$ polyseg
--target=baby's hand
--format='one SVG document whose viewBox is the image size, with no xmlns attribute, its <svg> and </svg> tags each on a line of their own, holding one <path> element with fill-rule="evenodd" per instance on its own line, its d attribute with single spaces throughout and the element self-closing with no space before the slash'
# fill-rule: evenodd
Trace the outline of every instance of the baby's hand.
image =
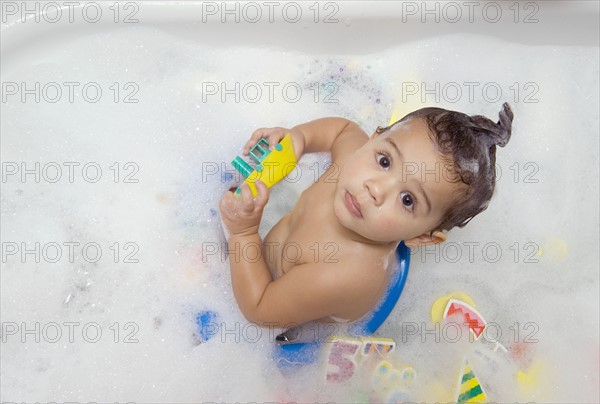
<svg viewBox="0 0 600 404">
<path fill-rule="evenodd" d="M 225 193 L 220 202 L 220 206 L 221 216 L 224 224 L 231 235 L 250 235 L 257 234 L 262 216 L 263 210 L 269 198 L 269 190 L 265 184 L 261 181 L 254 182 L 258 191 L 256 199 L 252 198 L 252 193 L 247 183 L 241 184 L 241 197 L 230 191 Z"/>
<path fill-rule="evenodd" d="M 294 129 L 289 129 L 281 127 L 275 127 L 271 128 L 260 128 L 255 131 L 245 145 L 242 152 L 243 155 L 248 155 L 250 150 L 261 138 L 265 138 L 268 142 L 269 146 L 269 150 L 273 150 L 276 144 L 280 142 L 286 134 L 290 133 L 291 135 L 292 141 L 294 148 L 296 159 L 299 160 L 303 153 L 305 141 L 304 136 L 301 131 Z"/>
</svg>

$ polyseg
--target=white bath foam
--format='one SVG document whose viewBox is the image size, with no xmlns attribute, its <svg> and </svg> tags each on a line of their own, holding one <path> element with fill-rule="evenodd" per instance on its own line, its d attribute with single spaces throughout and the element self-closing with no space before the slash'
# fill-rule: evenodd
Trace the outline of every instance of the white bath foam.
<svg viewBox="0 0 600 404">
<path fill-rule="evenodd" d="M 450 232 L 450 239 L 462 243 L 462 259 L 455 263 L 414 255 L 410 276 L 399 305 L 381 334 L 401 341 L 398 324 L 429 322 L 429 308 L 436 297 L 460 289 L 471 295 L 486 320 L 500 323 L 507 346 L 513 324 L 539 323 L 540 342 L 535 354 L 554 373 L 562 363 L 569 374 L 594 376 L 598 367 L 586 360 L 598 336 L 589 330 L 597 329 L 597 277 L 597 187 L 583 174 L 597 163 L 597 98 L 585 99 L 580 88 L 598 88 L 598 61 L 590 49 L 533 48 L 463 36 L 423 41 L 373 55 L 324 57 L 266 48 L 220 50 L 191 43 L 147 29 L 134 29 L 77 40 L 44 64 L 29 66 L 3 81 L 98 81 L 105 90 L 114 83 L 137 82 L 139 104 L 116 104 L 105 97 L 101 103 L 4 103 L 3 108 L 2 161 L 95 161 L 105 170 L 99 183 L 4 183 L 2 197 L 3 241 L 94 241 L 102 244 L 107 259 L 93 265 L 78 257 L 75 263 L 40 264 L 9 261 L 2 266 L 2 321 L 99 323 L 107 339 L 95 344 L 80 341 L 56 344 L 23 344 L 10 336 L 2 351 L 2 400 L 122 400 L 167 402 L 292 400 L 349 401 L 361 397 L 356 385 L 369 391 L 369 380 L 358 380 L 336 387 L 325 382 L 323 365 L 310 367 L 290 379 L 282 377 L 271 358 L 272 342 L 265 336 L 255 343 L 234 338 L 236 331 L 197 345 L 194 315 L 201 310 L 215 310 L 229 329 L 251 330 L 238 310 L 230 286 L 229 267 L 220 254 L 208 255 L 206 248 L 223 241 L 216 215 L 218 201 L 232 181 L 222 181 L 222 165 L 230 162 L 256 127 L 289 126 L 322 116 L 340 115 L 359 121 L 368 133 L 387 121 L 405 73 L 427 82 L 496 81 L 506 93 L 515 82 L 537 81 L 539 104 L 511 103 L 516 116 L 512 141 L 497 153 L 503 175 L 489 208 L 464 229 Z M 462 352 L 459 346 L 415 339 L 397 349 L 397 360 L 414 363 L 420 378 L 411 392 L 415 400 L 428 400 L 420 388 L 437 379 L 442 391 L 455 391 L 450 369 L 457 365 Z M 219 95 L 202 100 L 202 83 L 236 83 L 296 83 L 308 94 L 296 103 L 286 102 L 277 91 L 275 103 L 264 97 L 258 102 L 222 102 Z M 260 232 L 266 232 L 325 165 L 327 156 L 308 156 L 300 161 L 303 176 L 296 182 L 284 181 L 273 189 Z M 508 361 L 496 375 L 480 367 L 481 380 L 499 402 L 515 399 Z M 593 401 L 598 388 L 578 389 L 576 375 L 555 383 L 548 400 Z M 456 103 L 440 102 L 440 106 L 496 119 L 501 104 L 463 100 Z M 108 246 L 129 241 L 139 244 L 138 264 L 113 263 Z M 138 183 L 113 183 L 110 164 L 136 162 Z M 497 263 L 484 256 L 480 247 L 471 263 L 464 242 L 499 243 L 503 254 Z M 531 241 L 546 250 L 562 243 L 548 240 L 561 240 L 567 247 L 565 255 L 535 254 L 539 262 L 524 262 Z M 121 342 L 128 322 L 137 323 L 136 344 L 113 343 L 111 326 L 118 322 Z M 315 101 L 315 85 L 334 81 L 338 103 Z M 517 162 L 520 179 L 531 172 L 538 183 L 512 182 Z M 574 329 L 580 344 L 556 350 L 571 338 Z M 556 162 L 567 160 L 574 170 L 560 171 Z M 563 302 L 559 309 L 544 304 L 544 300 Z M 468 40 L 469 50 L 457 50 L 456 44 Z M 568 328 L 556 326 L 556 319 L 567 319 Z M 538 172 L 523 164 L 536 162 Z M 523 392 L 521 400 L 536 398 Z M 310 395 L 306 386 L 318 386 Z M 514 263 L 514 249 L 521 253 Z"/>
</svg>

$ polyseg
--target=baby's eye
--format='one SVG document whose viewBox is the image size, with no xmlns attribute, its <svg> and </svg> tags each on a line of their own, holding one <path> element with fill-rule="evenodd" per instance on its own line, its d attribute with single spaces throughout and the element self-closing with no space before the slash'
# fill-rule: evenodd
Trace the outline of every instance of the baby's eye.
<svg viewBox="0 0 600 404">
<path fill-rule="evenodd" d="M 384 168 L 389 168 L 390 164 L 391 166 L 391 161 L 389 157 L 387 155 L 383 154 L 378 154 L 377 161 L 380 166 Z"/>
<path fill-rule="evenodd" d="M 413 211 L 412 210 L 414 207 L 414 201 L 412 195 L 406 192 L 402 192 L 400 195 L 403 206 L 409 210 Z"/>
</svg>

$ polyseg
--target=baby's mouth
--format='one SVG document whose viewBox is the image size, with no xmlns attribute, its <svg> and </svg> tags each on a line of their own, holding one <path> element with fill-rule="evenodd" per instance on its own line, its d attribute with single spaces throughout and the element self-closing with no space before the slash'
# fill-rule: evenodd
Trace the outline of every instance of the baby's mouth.
<svg viewBox="0 0 600 404">
<path fill-rule="evenodd" d="M 358 218 L 362 218 L 363 217 L 361 212 L 360 205 L 354 196 L 347 191 L 346 190 L 345 197 L 345 205 L 352 215 Z"/>
</svg>

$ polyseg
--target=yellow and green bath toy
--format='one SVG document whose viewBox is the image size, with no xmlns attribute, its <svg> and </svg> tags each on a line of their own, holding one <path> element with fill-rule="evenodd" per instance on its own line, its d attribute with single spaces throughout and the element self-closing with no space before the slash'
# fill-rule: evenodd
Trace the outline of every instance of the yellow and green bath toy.
<svg viewBox="0 0 600 404">
<path fill-rule="evenodd" d="M 269 149 L 267 140 L 262 138 L 250 149 L 249 154 L 250 158 L 256 162 L 255 169 L 238 155 L 232 162 L 233 167 L 245 178 L 244 183 L 248 184 L 252 193 L 253 197 L 257 197 L 257 189 L 255 185 L 256 181 L 261 180 L 269 188 L 281 180 L 291 172 L 297 164 L 294 148 L 290 134 L 288 132 L 279 143 L 275 145 L 275 149 L 271 151 Z M 241 194 L 241 189 L 238 187 L 234 193 Z"/>
</svg>

